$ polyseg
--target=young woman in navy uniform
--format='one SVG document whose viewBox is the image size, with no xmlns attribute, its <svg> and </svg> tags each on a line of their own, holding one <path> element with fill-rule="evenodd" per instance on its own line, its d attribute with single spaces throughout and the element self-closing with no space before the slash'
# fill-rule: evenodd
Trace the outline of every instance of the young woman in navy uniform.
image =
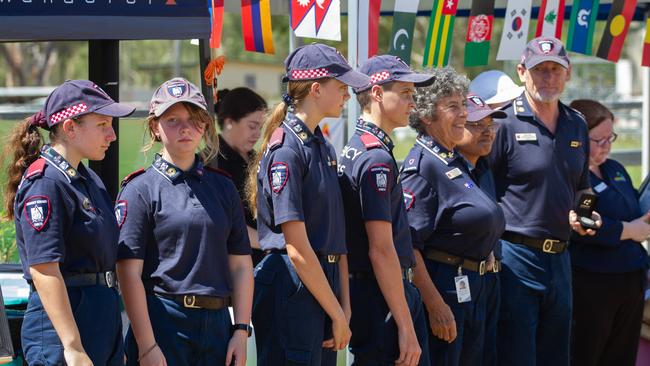
<svg viewBox="0 0 650 366">
<path fill-rule="evenodd" d="M 151 101 L 147 126 L 152 142 L 161 142 L 162 149 L 148 169 L 135 172 L 126 178 L 114 210 L 121 229 L 120 233 L 117 270 L 127 313 L 131 322 L 125 345 L 128 365 L 229 365 L 244 366 L 246 361 L 246 340 L 250 333 L 249 324 L 253 285 L 250 248 L 241 202 L 235 186 L 224 172 L 203 166 L 203 161 L 214 157 L 219 149 L 214 123 L 208 112 L 204 98 L 194 85 L 180 77 L 164 82 L 156 91 Z M 228 306 L 233 304 L 235 325 L 231 321 Z M 196 154 L 202 141 L 206 144 L 200 156 Z"/>
<path fill-rule="evenodd" d="M 589 175 L 591 186 L 598 199 L 595 209 L 601 214 L 603 225 L 594 236 L 572 236 L 570 248 L 572 267 L 573 295 L 572 364 L 577 366 L 608 365 L 631 366 L 635 365 L 643 313 L 648 254 L 641 243 L 650 236 L 650 212 L 641 212 L 637 191 L 634 187 L 628 173 L 620 163 L 608 158 L 612 144 L 617 137 L 613 130 L 614 116 L 608 108 L 595 100 L 575 100 L 569 105 L 584 114 L 589 130 Z"/>
<path fill-rule="evenodd" d="M 503 212 L 493 198 L 480 189 L 465 160 L 454 148 L 463 139 L 467 113 L 465 94 L 470 81 L 449 68 L 430 70 L 434 77 L 433 86 L 417 89 L 415 97 L 416 111 L 411 117 L 409 123 L 418 133 L 416 143 L 405 159 L 401 175 L 408 218 L 415 246 L 422 248 L 423 265 L 416 265 L 415 282 L 418 287 L 425 289 L 433 283 L 440 293 L 445 303 L 451 308 L 455 322 L 453 329 L 441 329 L 436 313 L 427 313 L 434 318 L 429 339 L 431 365 L 480 365 L 483 357 L 484 311 L 483 275 L 486 271 L 488 258 L 505 227 Z"/>
<path fill-rule="evenodd" d="M 325 117 L 339 117 L 349 96 L 347 86 L 360 87 L 369 83 L 369 78 L 353 70 L 336 49 L 322 44 L 311 44 L 296 49 L 285 59 L 287 92 L 266 121 L 260 157 L 251 167 L 259 168 L 259 172 L 251 171 L 249 202 L 257 202 L 258 230 L 261 248 L 269 253 L 255 269 L 255 291 L 253 313 L 259 366 L 292 365 L 336 365 L 336 353 L 322 349 L 340 350 L 345 348 L 350 338 L 348 277 L 345 241 L 343 205 L 337 177 L 336 155 L 333 148 L 325 139 L 317 124 Z"/>
<path fill-rule="evenodd" d="M 17 126 L 10 138 L 9 148 L 13 155 L 8 171 L 8 181 L 5 193 L 6 215 L 15 219 L 16 239 L 25 278 L 32 287 L 22 325 L 21 338 L 25 361 L 30 365 L 123 365 L 123 349 L 119 303 L 114 272 L 119 231 L 112 209 L 112 200 L 99 177 L 82 163 L 81 159 L 102 160 L 111 142 L 116 139 L 111 118 L 128 116 L 134 109 L 116 103 L 102 90 L 92 82 L 84 80 L 71 80 L 62 84 L 48 96 L 43 110 Z M 49 130 L 50 144 L 42 145 L 43 139 L 37 128 Z"/>
</svg>

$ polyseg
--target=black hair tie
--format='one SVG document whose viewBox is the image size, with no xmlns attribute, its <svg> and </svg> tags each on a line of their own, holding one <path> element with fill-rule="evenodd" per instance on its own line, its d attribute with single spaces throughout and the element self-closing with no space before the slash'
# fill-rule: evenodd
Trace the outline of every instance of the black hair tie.
<svg viewBox="0 0 650 366">
<path fill-rule="evenodd" d="M 288 106 L 293 106 L 294 104 L 294 100 L 291 96 L 286 93 L 285 92 L 282 96 L 282 99 L 284 103 Z"/>
</svg>

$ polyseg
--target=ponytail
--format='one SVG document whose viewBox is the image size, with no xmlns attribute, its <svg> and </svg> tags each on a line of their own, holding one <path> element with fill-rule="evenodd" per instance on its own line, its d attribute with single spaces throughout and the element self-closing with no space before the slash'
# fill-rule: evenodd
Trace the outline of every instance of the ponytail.
<svg viewBox="0 0 650 366">
<path fill-rule="evenodd" d="M 5 217 L 10 220 L 14 218 L 14 202 L 17 190 L 23 175 L 27 168 L 35 161 L 39 158 L 40 150 L 44 142 L 43 137 L 38 129 L 38 121 L 34 122 L 39 115 L 37 115 L 26 118 L 15 127 L 8 139 L 3 156 L 5 157 L 4 161 L 8 161 L 6 169 L 7 173 L 7 182 L 4 193 Z"/>
<path fill-rule="evenodd" d="M 287 85 L 287 93 L 283 97 L 283 101 L 278 104 L 266 117 L 263 128 L 264 130 L 261 140 L 262 141 L 259 152 L 256 154 L 249 165 L 245 194 L 248 207 L 250 207 L 254 217 L 257 217 L 257 179 L 258 171 L 262 157 L 264 156 L 273 133 L 281 124 L 284 120 L 288 110 L 296 107 L 309 95 L 313 82 L 323 82 L 329 80 L 329 78 L 324 79 L 300 81 L 289 81 Z"/>
</svg>

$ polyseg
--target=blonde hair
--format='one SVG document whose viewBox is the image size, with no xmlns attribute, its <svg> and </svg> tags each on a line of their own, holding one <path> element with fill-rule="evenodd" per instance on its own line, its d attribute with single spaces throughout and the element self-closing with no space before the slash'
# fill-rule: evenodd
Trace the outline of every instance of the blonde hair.
<svg viewBox="0 0 650 366">
<path fill-rule="evenodd" d="M 274 109 L 266 116 L 263 127 L 264 131 L 261 140 L 262 142 L 259 151 L 249 165 L 246 188 L 246 199 L 249 206 L 255 218 L 257 215 L 257 174 L 261 159 L 264 155 L 268 146 L 269 141 L 273 133 L 281 124 L 286 116 L 289 106 L 283 101 L 276 105 Z M 293 106 L 297 106 L 310 94 L 312 84 L 315 82 L 323 83 L 332 79 L 330 78 L 301 81 L 289 81 L 287 84 L 287 95 L 292 98 Z"/>
<path fill-rule="evenodd" d="M 198 153 L 205 164 L 209 164 L 217 155 L 219 151 L 219 140 L 214 121 L 211 115 L 205 110 L 189 103 L 182 102 L 181 105 L 189 112 L 190 118 L 194 123 L 195 128 L 204 130 L 203 139 L 205 147 Z M 142 147 L 142 152 L 146 152 L 150 150 L 156 142 L 160 142 L 160 139 L 155 135 L 153 127 L 161 119 L 150 114 L 145 121 L 145 127 L 150 141 Z"/>
</svg>

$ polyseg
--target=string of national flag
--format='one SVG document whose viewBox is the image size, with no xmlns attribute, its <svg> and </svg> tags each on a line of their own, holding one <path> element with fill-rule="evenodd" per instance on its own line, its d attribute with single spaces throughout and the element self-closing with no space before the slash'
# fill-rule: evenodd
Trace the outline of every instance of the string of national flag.
<svg viewBox="0 0 650 366">
<path fill-rule="evenodd" d="M 340 0 L 290 0 L 290 27 L 296 36 L 341 41 L 340 19 Z M 433 0 L 422 64 L 426 67 L 443 67 L 449 63 L 455 19 L 459 0 Z M 486 66 L 489 60 L 490 44 L 493 31 L 495 0 L 472 0 L 465 38 L 464 66 Z M 518 60 L 528 40 L 528 32 L 532 11 L 532 0 L 509 0 L 505 9 L 504 24 L 496 60 Z M 270 0 L 241 0 L 242 30 L 245 50 L 270 54 L 274 53 L 270 6 Z M 614 62 L 619 60 L 624 42 L 637 5 L 637 0 L 613 0 L 602 37 L 595 56 Z M 565 42 L 568 50 L 587 55 L 592 55 L 593 39 L 600 0 L 573 0 L 569 19 L 568 32 Z M 395 55 L 410 63 L 415 21 L 420 0 L 395 0 L 393 24 L 388 53 Z M 357 59 L 362 61 L 378 53 L 378 34 L 381 0 L 359 0 L 358 18 L 355 23 L 358 28 L 358 50 Z M 538 13 L 535 35 L 560 38 L 564 24 L 565 0 L 542 0 Z M 221 42 L 224 0 L 209 0 L 211 27 L 210 47 L 219 49 Z M 642 66 L 650 66 L 650 19 L 646 24 L 646 35 L 644 39 Z"/>
</svg>

